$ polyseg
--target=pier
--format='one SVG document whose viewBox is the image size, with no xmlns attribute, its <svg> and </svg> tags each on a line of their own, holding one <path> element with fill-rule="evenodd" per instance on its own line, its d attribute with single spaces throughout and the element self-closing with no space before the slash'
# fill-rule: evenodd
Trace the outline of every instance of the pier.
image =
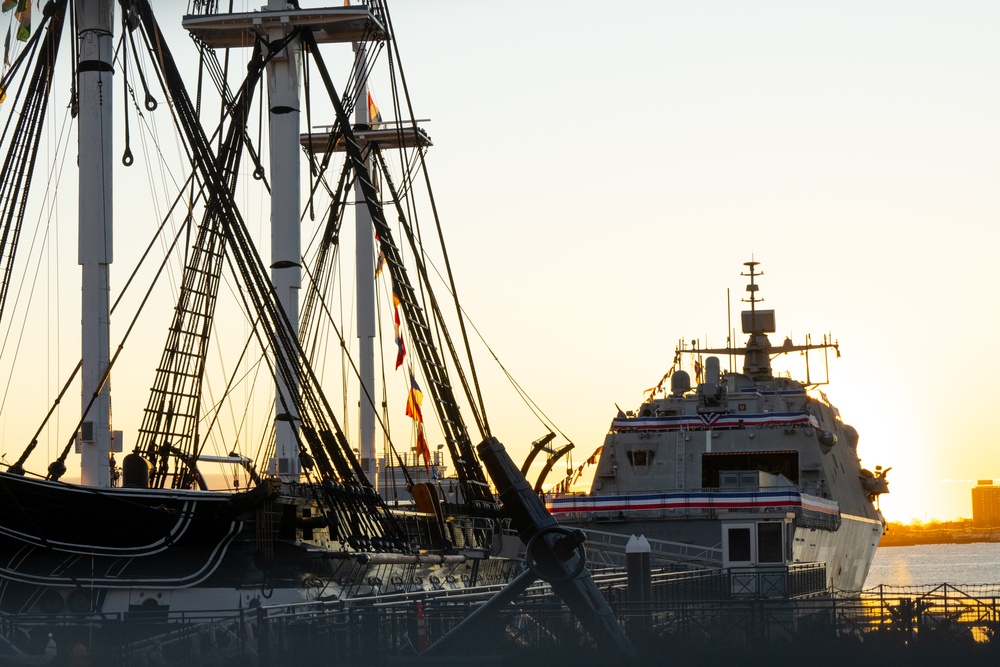
<svg viewBox="0 0 1000 667">
<path fill-rule="evenodd" d="M 472 664 L 553 664 L 553 660 L 589 665 L 596 656 L 592 642 L 571 612 L 540 583 L 500 613 L 489 630 L 476 637 L 476 656 L 436 656 L 431 663 L 419 655 L 495 592 L 488 588 L 473 593 L 445 588 L 420 595 L 405 591 L 369 599 L 185 614 L 138 611 L 126 614 L 17 615 L 0 617 L 0 633 L 27 654 L 39 655 L 51 635 L 60 649 L 54 664 L 144 665 L 309 667 L 313 665 L 447 664 L 460 658 Z M 942 664 L 941 660 L 983 660 L 1000 656 L 1000 585 L 959 587 L 946 584 L 913 588 L 880 587 L 852 596 L 816 589 L 824 574 L 806 566 L 752 581 L 747 572 L 659 573 L 654 576 L 649 601 L 628 601 L 625 572 L 614 570 L 595 571 L 595 580 L 645 664 L 668 664 L 664 656 L 741 664 L 764 664 L 771 655 L 786 664 L 797 655 L 812 665 L 834 664 L 845 659 L 905 659 L 911 664 Z M 84 650 L 89 663 L 69 661 Z"/>
</svg>

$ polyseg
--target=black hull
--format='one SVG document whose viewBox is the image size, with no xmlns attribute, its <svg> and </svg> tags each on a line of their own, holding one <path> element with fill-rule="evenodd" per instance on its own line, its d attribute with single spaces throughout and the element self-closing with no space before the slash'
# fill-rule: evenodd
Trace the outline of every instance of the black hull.
<svg viewBox="0 0 1000 667">
<path fill-rule="evenodd" d="M 247 512 L 265 497 L 260 493 L 227 494 L 193 491 L 133 489 L 96 489 L 0 473 L 0 562 L 0 580 L 50 586 L 129 588 L 142 586 L 177 587 L 193 586 L 207 579 L 218 569 L 235 537 L 241 532 Z"/>
<path fill-rule="evenodd" d="M 277 601 L 297 602 L 504 583 L 517 574 L 519 563 L 504 557 L 492 558 L 472 545 L 397 553 L 358 552 L 329 538 L 328 531 L 308 522 L 320 512 L 306 496 L 281 494 L 271 485 L 240 493 L 145 489 L 91 488 L 0 473 L 0 613 L 108 612 L 225 609 Z M 424 540 L 433 534 L 434 518 L 425 525 L 407 526 L 406 532 Z"/>
</svg>

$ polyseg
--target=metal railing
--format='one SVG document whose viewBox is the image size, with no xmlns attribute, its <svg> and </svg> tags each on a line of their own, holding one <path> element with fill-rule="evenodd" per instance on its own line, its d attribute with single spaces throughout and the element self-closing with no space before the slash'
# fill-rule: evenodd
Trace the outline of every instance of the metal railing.
<svg viewBox="0 0 1000 667">
<path fill-rule="evenodd" d="M 781 651 L 783 661 L 791 661 L 794 649 L 831 663 L 835 656 L 851 657 L 863 644 L 866 657 L 894 664 L 928 655 L 949 655 L 947 663 L 990 664 L 1000 650 L 1000 592 L 947 586 L 898 589 L 884 587 L 849 596 L 832 594 L 792 599 L 786 595 L 798 579 L 816 577 L 816 567 L 802 566 L 786 572 L 784 597 L 734 595 L 731 578 L 665 574 L 654 578 L 652 599 L 641 603 L 627 600 L 621 572 L 597 572 L 598 581 L 617 619 L 641 653 L 651 659 L 665 655 L 697 657 L 708 663 Z M 194 667 L 234 663 L 246 667 L 308 667 L 331 664 L 346 665 L 382 664 L 411 657 L 451 629 L 489 596 L 442 594 L 436 598 L 359 601 L 335 605 L 299 605 L 189 614 L 151 613 L 60 615 L 56 616 L 0 615 L 0 632 L 30 654 L 40 654 L 49 632 L 59 645 L 58 664 L 65 664 L 76 643 L 87 647 L 90 664 L 133 666 L 155 664 Z M 515 656 L 526 656 L 523 664 L 540 664 L 542 657 L 558 655 L 561 663 L 592 656 L 594 648 L 577 619 L 542 585 L 500 613 L 492 630 L 474 638 L 477 656 L 502 656 L 512 665 Z"/>
</svg>

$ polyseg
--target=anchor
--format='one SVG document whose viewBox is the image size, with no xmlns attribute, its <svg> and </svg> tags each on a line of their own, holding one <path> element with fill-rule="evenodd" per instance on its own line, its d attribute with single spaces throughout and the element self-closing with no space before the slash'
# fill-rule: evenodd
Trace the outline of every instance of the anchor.
<svg viewBox="0 0 1000 667">
<path fill-rule="evenodd" d="M 481 630 L 492 621 L 500 610 L 515 599 L 538 579 L 545 581 L 574 614 L 596 643 L 600 651 L 623 657 L 635 657 L 634 649 L 593 580 L 586 566 L 585 535 L 583 531 L 558 524 L 497 439 L 490 436 L 477 446 L 478 453 L 498 491 L 501 503 L 525 546 L 526 569 L 504 588 L 423 652 L 421 657 L 456 653 L 463 641 L 475 640 L 481 636 Z"/>
</svg>

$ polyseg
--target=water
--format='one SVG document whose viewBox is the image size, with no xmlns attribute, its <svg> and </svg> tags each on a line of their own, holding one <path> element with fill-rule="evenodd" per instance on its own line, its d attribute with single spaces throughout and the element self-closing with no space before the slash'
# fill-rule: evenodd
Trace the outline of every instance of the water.
<svg viewBox="0 0 1000 667">
<path fill-rule="evenodd" d="M 877 551 L 864 586 L 867 589 L 880 585 L 893 586 L 917 586 L 946 583 L 958 585 L 967 584 L 1000 584 L 1000 543 L 975 543 L 971 544 L 941 544 L 898 547 L 881 547 Z"/>
</svg>

